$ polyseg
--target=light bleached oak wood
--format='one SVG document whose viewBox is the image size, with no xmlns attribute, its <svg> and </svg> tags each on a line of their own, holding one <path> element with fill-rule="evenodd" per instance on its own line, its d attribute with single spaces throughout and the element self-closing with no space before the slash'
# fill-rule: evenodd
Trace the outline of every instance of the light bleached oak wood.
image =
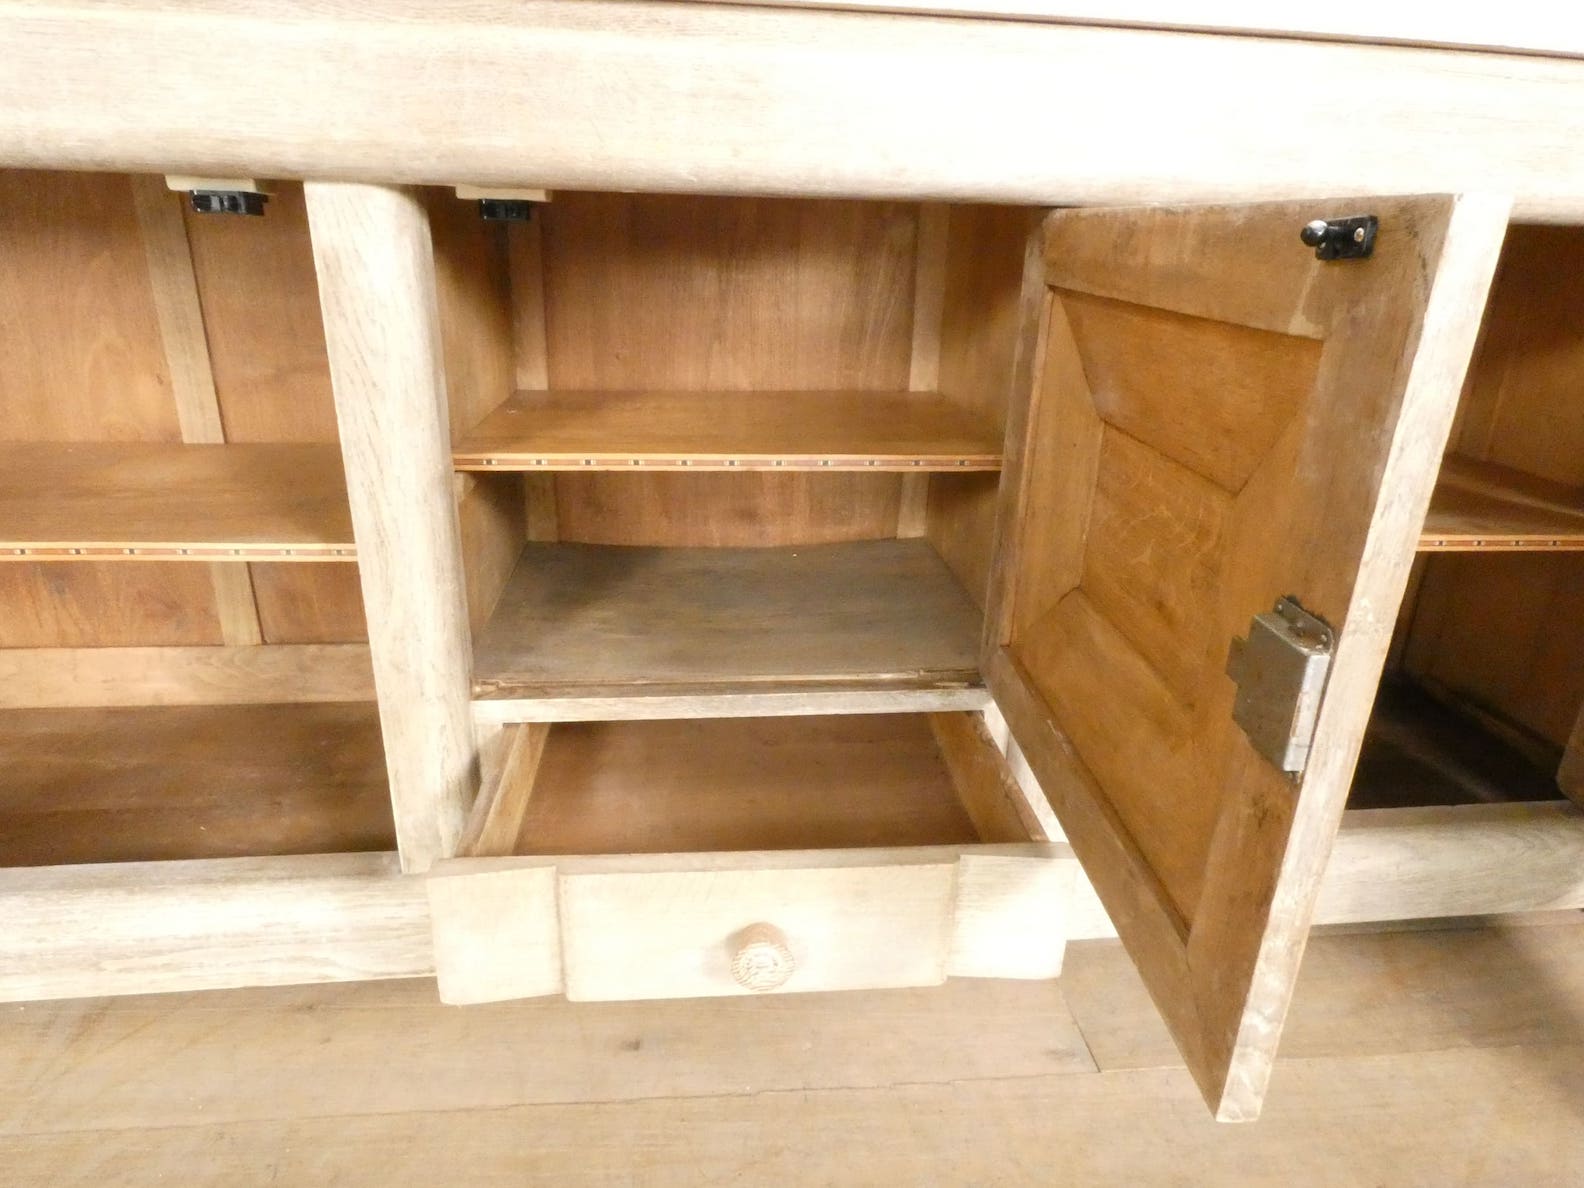
<svg viewBox="0 0 1584 1188">
<path fill-rule="evenodd" d="M 494 857 L 514 854 L 550 729 L 541 723 L 508 726 L 498 744 L 503 749 L 498 769 L 484 785 L 472 809 L 457 850 L 458 857 Z"/>
<path fill-rule="evenodd" d="M 462 184 L 453 187 L 456 199 L 463 201 L 477 201 L 485 199 L 493 199 L 542 203 L 550 200 L 550 192 L 541 188 L 513 187 L 484 187 Z"/>
<path fill-rule="evenodd" d="M 707 722 L 594 723 L 550 727 L 536 771 L 539 788 L 531 800 L 511 769 L 533 757 L 535 735 L 520 733 L 510 744 L 499 791 L 476 811 L 479 837 L 494 830 L 501 843 L 474 847 L 472 853 L 528 855 L 517 862 L 445 862 L 444 900 L 435 900 L 437 944 L 451 953 L 442 966 L 443 992 L 463 1002 L 501 995 L 507 984 L 544 991 L 547 950 L 534 957 L 490 937 L 526 924 L 507 918 L 513 901 L 533 920 L 559 912 L 565 993 L 574 998 L 620 999 L 929 984 L 947 975 L 1050 977 L 1059 971 L 1064 942 L 1061 917 L 1071 878 L 1067 849 L 1035 845 L 1011 824 L 979 846 L 953 780 L 994 781 L 1003 761 L 987 734 L 947 729 L 952 758 L 918 714 Z M 734 964 L 758 924 L 784 935 L 789 963 L 760 987 Z M 463 891 L 468 871 L 481 871 L 477 903 Z"/>
<path fill-rule="evenodd" d="M 432 958 L 441 1002 L 462 1005 L 557 994 L 563 989 L 562 929 L 558 912 L 558 877 L 554 861 L 528 862 L 518 858 L 441 861 L 424 879 L 432 936 Z"/>
<path fill-rule="evenodd" d="M 403 869 L 417 872 L 454 850 L 476 787 L 476 755 L 468 707 L 468 629 L 457 516 L 453 500 L 441 341 L 432 250 L 424 210 L 410 193 L 374 186 L 309 184 L 306 195 L 352 515 L 359 542 L 359 566 Z"/>
<path fill-rule="evenodd" d="M 0 938 L 0 1000 L 93 996 L 388 977 L 428 977 L 435 971 L 429 908 L 417 879 L 401 878 L 394 853 L 34 868 L 0 871 L 0 896 L 10 919 L 25 923 Z M 1346 814 L 1317 902 L 1316 923 L 1584 908 L 1584 817 L 1564 805 L 1354 811 Z M 458 862 L 464 885 L 489 862 L 505 872 L 495 908 L 487 908 L 483 884 L 457 887 L 455 907 L 497 912 L 495 927 L 510 927 L 524 945 L 542 945 L 556 930 L 521 910 L 527 901 L 515 891 L 522 859 Z M 1050 865 L 1066 865 L 1074 878 L 1065 908 L 1040 941 L 1115 935 L 1075 859 L 1052 857 Z M 982 916 L 953 937 L 954 974 L 982 932 Z M 972 869 L 959 858 L 959 918 L 965 920 Z M 519 991 L 510 976 L 494 997 L 553 992 L 554 988 Z M 424 880 L 431 900 L 451 863 Z M 501 962 L 511 950 L 487 940 L 484 952 Z M 1036 949 L 1001 949 L 1003 961 Z"/>
<path fill-rule="evenodd" d="M 929 985 L 945 980 L 956 869 L 949 856 L 935 860 L 903 850 L 807 854 L 683 856 L 625 860 L 609 873 L 571 866 L 560 871 L 559 892 L 566 995 L 575 1001 L 718 996 L 753 992 L 732 975 L 731 962 L 744 929 L 767 923 L 784 933 L 796 970 L 775 990 L 788 992 Z"/>
<path fill-rule="evenodd" d="M 1452 456 L 1445 460 L 1420 539 L 1419 551 L 1451 551 L 1584 550 L 1584 490 L 1539 478 L 1507 466 Z"/>
<path fill-rule="evenodd" d="M 1000 446 L 993 427 L 928 392 L 770 392 L 553 391 L 516 393 L 472 427 L 453 449 L 454 464 L 461 470 L 795 470 L 994 470 L 1000 466 Z"/>
<path fill-rule="evenodd" d="M 959 857 L 951 947 L 947 963 L 948 976 L 1032 979 L 1056 978 L 1061 974 L 1069 929 L 1067 915 L 1075 899 L 1074 886 L 1081 881 L 1081 870 L 1066 844 L 988 846 L 963 851 Z"/>
<path fill-rule="evenodd" d="M 81 443 L 0 445 L 0 559 L 53 559 L 351 561 L 356 555 L 339 457 L 335 447 L 305 444 L 236 444 Z"/>
<path fill-rule="evenodd" d="M 491 0 L 444 12 L 398 0 L 374 7 L 356 0 L 258 13 L 217 0 L 175 8 L 149 3 L 112 10 L 82 0 L 43 8 L 13 2 L 0 9 L 0 42 L 12 48 L 11 67 L 0 82 L 0 164 L 186 171 L 495 186 L 967 198 L 1043 204 L 1260 200 L 1326 193 L 1453 192 L 1486 188 L 1514 194 L 1519 215 L 1557 220 L 1584 215 L 1584 166 L 1572 150 L 1584 108 L 1577 60 L 1067 25 L 698 5 Z M 1155 103 L 1093 103 L 1122 77 L 1149 79 L 1173 99 L 1170 120 Z M 145 87 L 147 62 L 158 59 L 184 83 L 178 90 Z M 294 103 L 280 103 L 276 79 L 294 80 Z M 492 134 L 479 136 L 474 113 L 488 108 Z M 1052 108 L 1083 110 L 1083 119 L 1052 121 Z M 1347 153 L 1312 152 L 1309 145 L 1348 143 Z M 335 136 L 326 136 L 323 113 L 334 99 Z M 951 85 L 942 85 L 940 62 L 951 62 Z"/>
<path fill-rule="evenodd" d="M 764 0 L 770 5 L 781 7 L 1023 19 L 1104 25 L 1304 37 L 1331 40 L 1437 45 L 1584 56 L 1584 26 L 1575 15 L 1538 0 L 1523 0 L 1509 7 L 1426 8 L 1414 0 L 1388 0 L 1363 12 L 1312 7 L 1271 7 L 1256 0 L 1199 0 L 1190 7 L 1158 0 L 938 0 Z"/>
<path fill-rule="evenodd" d="M 793 692 L 713 691 L 705 684 L 689 690 L 658 692 L 612 687 L 600 693 L 478 699 L 473 702 L 473 719 L 482 729 L 514 722 L 603 721 L 691 718 L 725 718 L 866 713 L 924 713 L 950 711 L 983 711 L 990 703 L 989 693 L 983 686 L 909 689 L 806 689 Z"/>
<path fill-rule="evenodd" d="M 1584 868 L 1578 853 L 1584 842 L 1584 818 L 1577 807 L 1561 802 L 1370 810 L 1349 812 L 1337 839 L 1316 900 L 1316 922 L 1342 923 L 1584 908 Z"/>
<path fill-rule="evenodd" d="M 455 1010 L 437 1002 L 432 980 L 413 980 L 60 1004 L 9 1011 L 0 1043 L 0 1091 L 17 1104 L 6 1117 L 5 1136 L 105 1127 L 127 1135 L 185 1115 L 212 1123 L 274 1118 L 302 1092 L 315 1112 L 336 1101 L 337 1112 L 393 1115 L 432 1108 L 475 1114 L 528 1099 L 543 1104 L 736 1094 L 744 1090 L 743 1052 L 756 1052 L 752 1091 L 835 1089 L 1094 1071 L 1056 985 L 955 980 L 937 987 L 870 994 L 801 995 L 589 1007 L 541 998 L 486 1010 Z M 369 1077 L 369 1062 L 398 1064 L 412 1071 L 408 1077 Z M 250 1070 L 245 1092 L 236 1085 L 238 1059 Z M 260 1051 L 280 1053 L 278 1059 L 250 1059 Z"/>
<path fill-rule="evenodd" d="M 1560 802 L 1541 802 L 1347 810 L 1315 899 L 1314 924 L 1384 923 L 1584 909 L 1584 817 L 1577 808 Z M 1064 917 L 1069 941 L 1114 937 L 1117 931 L 1089 882 L 1079 873 Z"/>
<path fill-rule="evenodd" d="M 986 662 L 988 682 L 1170 1024 L 1212 1108 L 1223 1121 L 1257 1117 L 1327 853 L 1338 822 L 1509 213 L 1501 200 L 1371 200 L 1367 204 L 1396 235 L 1382 235 L 1370 260 L 1336 267 L 1290 247 L 1291 229 L 1340 206 L 1330 202 L 1203 210 L 1059 212 L 1047 222 L 1043 268 L 1050 304 L 1031 303 L 1030 316 L 1049 323 L 1046 368 L 1027 377 L 1032 409 L 1020 494 L 1008 493 L 1002 518 L 1018 527 L 1004 557 L 1014 606 L 1002 609 Z M 1231 721 L 1232 685 L 1221 672 L 1231 639 L 1285 593 L 1341 629 L 1301 797 Z M 1074 410 L 1100 426 L 1093 471 L 1062 464 Z"/>
<path fill-rule="evenodd" d="M 1046 978 L 1059 974 L 1065 943 L 1061 917 L 1076 864 L 1065 846 L 1025 845 L 671 854 L 599 857 L 456 859 L 439 863 L 429 877 L 442 999 L 459 1004 L 564 992 L 573 1000 L 622 1001 L 757 993 L 734 978 L 730 966 L 744 929 L 769 923 L 787 936 L 796 970 L 774 990 L 788 992 L 937 984 L 947 976 Z"/>
<path fill-rule="evenodd" d="M 150 993 L 429 975 L 434 967 L 423 890 L 418 881 L 402 879 L 394 853 L 365 853 L 0 869 L 0 912 L 8 922 L 0 937 L 0 1000 L 19 1000 Z"/>
<path fill-rule="evenodd" d="M 366 644 L 208 647 L 169 647 L 0 649 L 0 708 L 38 708 L 373 701 L 374 695 L 369 653 Z"/>
<path fill-rule="evenodd" d="M 23 1182 L 120 1182 L 134 1188 L 180 1182 L 200 1188 L 227 1188 L 270 1166 L 282 1182 L 355 1181 L 374 1169 L 388 1182 L 437 1183 L 454 1174 L 457 1150 L 465 1148 L 476 1178 L 554 1183 L 627 1178 L 658 1188 L 733 1181 L 751 1159 L 753 1175 L 770 1182 L 927 1183 L 942 1172 L 969 1183 L 1053 1182 L 1087 1184 L 1302 1182 L 1320 1168 L 1337 1182 L 1474 1182 L 1497 1161 L 1490 1135 L 1500 1133 L 1511 1145 L 1489 1178 L 1536 1185 L 1564 1178 L 1584 1155 L 1572 1118 L 1581 1049 L 1562 1020 L 1529 1045 L 1471 1047 L 1460 1043 L 1385 1059 L 1342 1055 L 1292 1062 L 1264 1125 L 1230 1134 L 1197 1118 L 1192 1087 L 1177 1066 L 1084 1076 L 1066 1062 L 1055 1070 L 997 1074 L 977 1038 L 991 1027 L 999 1058 L 1004 1014 L 964 990 L 946 1012 L 920 1017 L 921 1004 L 946 992 L 875 996 L 798 996 L 823 1007 L 817 1015 L 765 1020 L 741 1002 L 670 1005 L 675 1014 L 572 1007 L 450 1013 L 483 1016 L 453 1042 L 454 1022 L 436 1038 L 434 1015 L 261 1005 L 232 1034 L 208 1017 L 192 1026 L 204 1039 L 191 1059 L 203 1071 L 244 1061 L 254 1042 L 279 1051 L 270 1023 L 296 1037 L 296 1013 L 338 1019 L 377 1062 L 403 1024 L 429 1041 L 410 1057 L 413 1077 L 373 1079 L 423 1083 L 420 1101 L 405 1109 L 366 1105 L 420 1096 L 415 1088 L 352 1080 L 351 1069 L 287 1082 L 271 1113 L 246 1108 L 263 1090 L 212 1074 L 199 1110 L 181 1079 L 136 1112 L 153 1120 L 142 1126 L 53 1127 L 0 1137 L 0 1154 Z M 97 1062 L 64 1089 L 72 1114 L 89 1116 L 108 1077 Z M 646 1073 L 655 1047 L 693 1075 L 675 1090 L 666 1073 L 644 1075 L 635 1094 L 624 1078 Z M 1062 1057 L 1073 1032 L 1057 999 L 1032 1027 L 1052 1031 Z M 522 1104 L 548 1074 L 542 1065 L 558 1069 L 562 1105 Z M 110 1100 L 119 1101 L 148 1075 L 123 1073 Z M 763 1073 L 744 1071 L 741 1052 L 769 1053 Z M 492 1105 L 456 1107 L 457 1085 Z M 492 1053 L 488 1062 L 455 1060 L 457 1049 Z M 132 1030 L 118 1019 L 89 1036 Z M 521 1036 L 542 1031 L 554 1038 L 529 1046 Z M 64 1058 L 48 1068 L 68 1077 L 73 1066 Z M 879 1082 L 875 1088 L 844 1088 L 854 1080 Z M 70 1015 L 55 1030 L 72 1034 Z"/>
<path fill-rule="evenodd" d="M 772 549 L 674 549 L 528 544 L 489 622 L 477 636 L 473 669 L 474 693 L 481 698 L 610 695 L 627 685 L 634 694 L 961 687 L 979 684 L 975 649 L 980 626 L 978 611 L 940 560 L 923 541 L 888 540 Z"/>
<path fill-rule="evenodd" d="M 226 177 L 167 174 L 162 179 L 164 189 L 184 194 L 197 190 L 226 191 L 272 195 L 275 190 L 274 184 L 266 180 L 250 177 Z"/>
</svg>

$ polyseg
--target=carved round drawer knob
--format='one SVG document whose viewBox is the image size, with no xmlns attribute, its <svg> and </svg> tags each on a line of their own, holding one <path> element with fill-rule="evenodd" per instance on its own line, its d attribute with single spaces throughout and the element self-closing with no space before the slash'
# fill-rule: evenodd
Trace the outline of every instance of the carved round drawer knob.
<svg viewBox="0 0 1584 1188">
<path fill-rule="evenodd" d="M 776 989 L 785 983 L 795 971 L 796 963 L 785 935 L 780 929 L 770 924 L 756 923 L 743 929 L 732 938 L 731 974 L 740 986 L 753 991 L 767 991 Z"/>
</svg>

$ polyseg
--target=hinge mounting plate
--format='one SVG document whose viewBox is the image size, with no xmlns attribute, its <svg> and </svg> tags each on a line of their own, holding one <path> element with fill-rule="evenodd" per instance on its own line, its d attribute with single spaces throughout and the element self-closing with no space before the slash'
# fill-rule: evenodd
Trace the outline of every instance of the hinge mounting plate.
<svg viewBox="0 0 1584 1188">
<path fill-rule="evenodd" d="M 1369 258 L 1372 254 L 1379 225 L 1378 218 L 1373 215 L 1359 215 L 1328 219 L 1316 219 L 1301 228 L 1300 237 L 1303 243 L 1314 248 L 1317 260 L 1327 261 Z"/>
<path fill-rule="evenodd" d="M 1336 638 L 1330 626 L 1289 597 L 1280 598 L 1273 611 L 1253 617 L 1247 639 L 1233 639 L 1225 671 L 1238 687 L 1232 715 L 1259 753 L 1283 771 L 1297 777 L 1306 767 Z"/>
</svg>

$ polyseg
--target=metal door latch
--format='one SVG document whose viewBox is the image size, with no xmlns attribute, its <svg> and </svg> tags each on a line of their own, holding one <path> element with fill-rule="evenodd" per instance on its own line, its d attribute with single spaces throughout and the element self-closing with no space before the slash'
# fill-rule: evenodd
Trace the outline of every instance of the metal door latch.
<svg viewBox="0 0 1584 1188">
<path fill-rule="evenodd" d="M 1301 242 L 1315 249 L 1316 258 L 1323 261 L 1367 258 L 1371 256 L 1378 229 L 1378 218 L 1372 214 L 1331 219 L 1317 219 L 1305 225 L 1300 232 Z"/>
<path fill-rule="evenodd" d="M 1307 762 L 1334 647 L 1334 633 L 1326 623 L 1304 610 L 1292 596 L 1279 599 L 1273 611 L 1253 617 L 1247 639 L 1233 639 L 1225 672 L 1239 686 L 1232 715 L 1258 752 L 1284 772 L 1300 775 Z"/>
</svg>

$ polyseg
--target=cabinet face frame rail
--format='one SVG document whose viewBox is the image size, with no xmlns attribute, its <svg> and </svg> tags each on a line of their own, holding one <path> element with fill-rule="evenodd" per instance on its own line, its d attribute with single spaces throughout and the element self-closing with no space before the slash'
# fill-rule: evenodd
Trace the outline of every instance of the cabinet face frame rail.
<svg viewBox="0 0 1584 1188">
<path fill-rule="evenodd" d="M 491 0 L 441 12 L 409 0 L 315 5 L 311 16 L 205 0 L 175 8 L 0 4 L 0 42 L 9 50 L 0 90 L 0 164 L 60 168 L 547 188 L 973 200 L 1050 205 L 1271 200 L 1326 193 L 1380 194 L 1498 190 L 1511 195 L 1522 220 L 1584 220 L 1584 159 L 1575 149 L 1584 114 L 1584 60 L 1050 23 L 606 0 Z M 1150 79 L 1161 102 L 1098 102 L 1121 78 Z M 281 78 L 293 79 L 293 102 L 278 101 Z M 952 63 L 952 86 L 941 86 L 941 63 Z"/>
</svg>

